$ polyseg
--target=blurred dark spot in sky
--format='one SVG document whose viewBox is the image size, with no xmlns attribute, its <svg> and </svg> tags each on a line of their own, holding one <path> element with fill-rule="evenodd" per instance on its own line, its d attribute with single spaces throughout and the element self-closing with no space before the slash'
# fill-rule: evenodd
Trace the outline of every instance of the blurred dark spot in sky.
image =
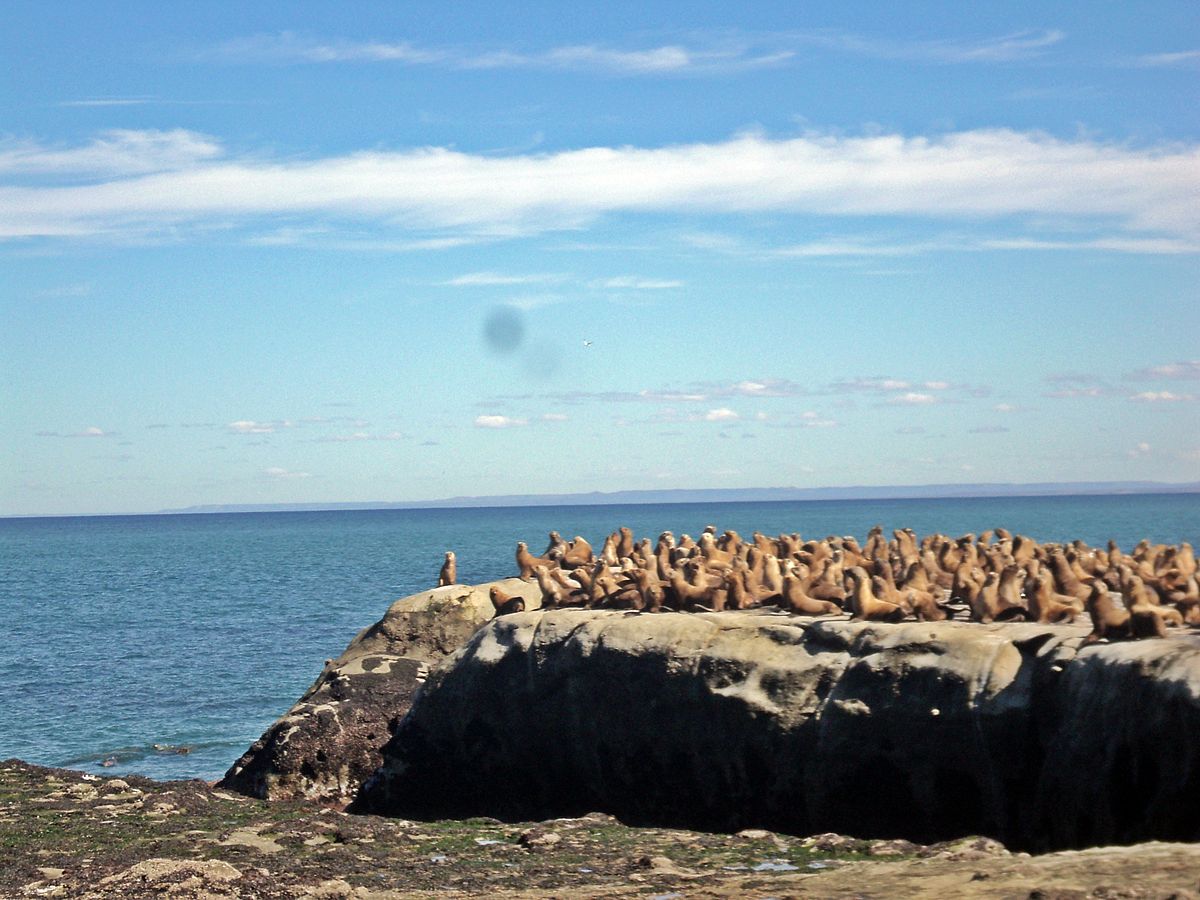
<svg viewBox="0 0 1200 900">
<path fill-rule="evenodd" d="M 484 324 L 484 337 L 487 348 L 498 354 L 510 354 L 516 351 L 521 345 L 525 335 L 525 326 L 521 312 L 510 307 L 497 307 L 488 314 Z"/>
</svg>

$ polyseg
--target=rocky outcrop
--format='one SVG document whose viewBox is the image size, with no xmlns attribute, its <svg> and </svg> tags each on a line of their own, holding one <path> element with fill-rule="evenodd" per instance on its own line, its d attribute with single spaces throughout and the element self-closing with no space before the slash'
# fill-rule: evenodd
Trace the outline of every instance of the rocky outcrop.
<svg viewBox="0 0 1200 900">
<path fill-rule="evenodd" d="M 1084 646 L 1085 627 L 946 622 L 886 624 L 747 613 L 642 615 L 611 611 L 558 610 L 497 618 L 430 674 L 420 697 L 383 751 L 384 764 L 362 789 L 353 809 L 425 817 L 490 816 L 537 819 L 601 810 L 633 823 L 734 830 L 751 826 L 798 834 L 827 831 L 928 842 L 979 832 L 1012 846 L 1038 850 L 1153 839 L 1200 840 L 1200 643 L 1195 636 Z"/>
<path fill-rule="evenodd" d="M 338 658 L 327 662 L 321 674 L 298 702 L 266 731 L 228 771 L 219 786 L 266 799 L 305 798 L 331 802 L 349 802 L 363 781 L 381 764 L 380 750 L 411 705 L 413 695 L 429 668 L 461 646 L 494 612 L 487 590 L 497 583 L 509 594 L 520 593 L 530 609 L 540 606 L 540 590 L 515 578 L 476 586 L 459 585 L 438 588 L 395 601 L 381 620 L 358 635 Z"/>
</svg>

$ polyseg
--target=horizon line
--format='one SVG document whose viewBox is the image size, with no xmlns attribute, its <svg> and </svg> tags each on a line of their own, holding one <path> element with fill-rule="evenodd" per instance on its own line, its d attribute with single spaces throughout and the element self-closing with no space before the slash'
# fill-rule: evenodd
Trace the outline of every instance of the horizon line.
<svg viewBox="0 0 1200 900">
<path fill-rule="evenodd" d="M 1200 481 L 1178 482 L 1146 481 L 1084 481 L 1076 482 L 992 482 L 930 483 L 907 485 L 840 485 L 821 487 L 676 488 L 645 488 L 598 491 L 528 494 L 460 495 L 429 500 L 373 501 L 306 501 L 243 503 L 211 503 L 141 512 L 55 513 L 0 514 L 0 520 L 13 519 L 199 515 L 298 512 L 377 511 L 397 509 L 447 509 L 641 505 L 673 503 L 682 505 L 708 503 L 968 499 L 1001 499 L 1010 497 L 1168 495 L 1200 493 Z M 671 495 L 690 495 L 694 499 L 666 499 Z M 762 496 L 772 494 L 789 494 L 780 497 Z"/>
</svg>

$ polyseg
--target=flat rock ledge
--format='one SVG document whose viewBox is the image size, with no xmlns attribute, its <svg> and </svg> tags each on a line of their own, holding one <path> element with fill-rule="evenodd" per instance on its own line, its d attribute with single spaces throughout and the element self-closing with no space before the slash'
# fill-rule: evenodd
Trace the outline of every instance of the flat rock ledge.
<svg viewBox="0 0 1200 900">
<path fill-rule="evenodd" d="M 525 597 L 529 609 L 541 606 L 537 585 L 510 579 L 476 586 L 460 585 L 438 588 L 395 601 L 381 620 L 358 634 L 337 659 L 329 661 L 307 692 L 248 749 L 226 773 L 219 786 L 264 799 L 306 799 L 338 804 L 350 802 L 364 780 L 382 764 L 381 750 L 410 706 L 430 667 L 452 653 L 494 615 L 488 592 L 493 583 Z"/>
<path fill-rule="evenodd" d="M 383 766 L 365 783 L 352 810 L 431 819 L 485 815 L 511 820 L 573 816 L 597 809 L 634 824 L 732 831 L 752 827 L 792 834 L 834 832 L 928 843 L 973 834 L 989 835 L 1016 849 L 1039 851 L 1151 840 L 1200 840 L 1200 643 L 1194 633 L 1168 639 L 1084 646 L 1085 627 L 1026 624 L 870 623 L 766 613 L 634 614 L 619 611 L 557 610 L 526 612 L 493 620 L 429 674 L 420 694 L 382 751 Z M 339 786 L 366 775 L 373 752 Z M 319 702 L 315 692 L 335 676 L 327 672 L 301 704 Z"/>
</svg>

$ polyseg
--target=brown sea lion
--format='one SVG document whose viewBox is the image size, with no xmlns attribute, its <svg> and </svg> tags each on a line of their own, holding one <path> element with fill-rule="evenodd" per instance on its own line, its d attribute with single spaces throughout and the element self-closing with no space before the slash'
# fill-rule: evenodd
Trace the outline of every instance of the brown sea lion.
<svg viewBox="0 0 1200 900">
<path fill-rule="evenodd" d="M 1083 611 L 1075 597 L 1059 594 L 1054 591 L 1054 579 L 1048 572 L 1040 571 L 1033 577 L 1034 589 L 1028 594 L 1028 606 L 1031 620 L 1044 624 L 1064 622 L 1073 622 Z"/>
<path fill-rule="evenodd" d="M 1024 619 L 1028 618 L 1028 611 L 1026 605 L 1021 596 L 1022 576 L 1024 570 L 1015 564 L 1009 562 L 1000 573 L 997 594 L 998 607 L 996 616 L 997 620 L 1006 620 L 1018 618 Z"/>
<path fill-rule="evenodd" d="M 557 531 L 549 531 L 549 542 L 546 550 L 542 555 L 543 559 L 552 560 L 561 559 L 567 550 L 567 543 Z"/>
<path fill-rule="evenodd" d="M 827 615 L 840 615 L 843 611 L 838 605 L 829 601 L 819 600 L 811 597 L 804 592 L 803 585 L 800 579 L 795 575 L 789 572 L 783 576 L 784 589 L 782 596 L 785 609 L 793 613 L 812 616 Z"/>
<path fill-rule="evenodd" d="M 662 584 L 654 573 L 645 568 L 641 568 L 633 575 L 642 603 L 640 608 L 648 612 L 657 612 L 661 611 L 666 600 L 666 592 Z"/>
<path fill-rule="evenodd" d="M 983 623 L 991 623 L 995 620 L 999 605 L 999 577 L 996 572 L 992 571 L 986 574 L 979 590 L 970 604 L 971 612 L 970 617 L 971 621 Z M 973 574 L 980 570 L 974 569 Z"/>
<path fill-rule="evenodd" d="M 542 608 L 547 610 L 562 606 L 567 605 L 567 595 L 562 587 L 549 573 L 548 567 L 543 564 L 538 564 L 533 567 L 533 574 L 542 592 Z"/>
<path fill-rule="evenodd" d="M 1184 618 L 1177 608 L 1170 606 L 1162 606 L 1157 592 L 1145 585 L 1138 576 L 1132 576 L 1122 593 L 1123 600 L 1133 619 L 1132 628 L 1136 637 L 1149 636 L 1165 636 L 1165 630 L 1159 635 L 1160 628 L 1149 624 L 1144 618 L 1147 614 L 1155 615 L 1164 630 L 1166 626 L 1178 627 L 1184 624 Z"/>
<path fill-rule="evenodd" d="M 445 559 L 438 576 L 437 587 L 448 586 L 456 584 L 456 554 L 452 551 L 445 551 Z"/>
<path fill-rule="evenodd" d="M 618 530 L 619 535 L 616 549 L 618 558 L 628 557 L 632 555 L 634 544 L 634 538 L 632 530 L 630 528 L 622 526 Z"/>
<path fill-rule="evenodd" d="M 1084 643 L 1093 643 L 1103 639 L 1114 640 L 1128 639 L 1132 637 L 1131 616 L 1127 610 L 1118 608 L 1113 602 L 1105 585 L 1097 581 L 1091 588 L 1085 606 L 1092 620 L 1094 630 L 1084 639 Z"/>
<path fill-rule="evenodd" d="M 525 603 L 524 598 L 518 595 L 509 595 L 497 586 L 493 586 L 488 593 L 494 607 L 496 616 L 506 615 L 525 611 Z"/>
<path fill-rule="evenodd" d="M 620 534 L 614 533 L 607 536 L 602 547 L 600 558 L 603 563 L 609 566 L 616 567 L 619 563 L 620 556 L 618 555 L 617 546 Z"/>
<path fill-rule="evenodd" d="M 713 604 L 714 590 L 706 584 L 700 585 L 694 584 L 686 579 L 682 570 L 676 569 L 670 573 L 668 584 L 678 607 L 684 609 L 695 606 L 705 606 L 709 608 L 718 609 Z"/>
<path fill-rule="evenodd" d="M 591 565 L 594 561 L 594 555 L 591 545 L 581 536 L 576 536 L 567 546 L 560 564 L 565 568 L 574 568 L 578 566 Z"/>
<path fill-rule="evenodd" d="M 845 608 L 847 593 L 844 582 L 845 569 L 840 577 L 837 573 L 839 566 L 832 558 L 827 558 L 819 571 L 813 570 L 817 573 L 810 576 L 809 580 L 805 587 L 806 593 L 815 599 L 828 601 L 837 603 Z"/>
<path fill-rule="evenodd" d="M 528 581 L 532 579 L 534 566 L 541 564 L 545 566 L 554 562 L 541 557 L 534 557 L 529 551 L 527 545 L 524 541 L 518 541 L 515 557 L 518 569 L 518 576 L 521 580 Z"/>
<path fill-rule="evenodd" d="M 869 576 L 864 568 L 856 566 L 846 570 L 845 576 L 850 585 L 846 606 L 853 619 L 864 619 L 870 621 L 881 621 L 898 622 L 906 617 L 905 610 L 897 605 L 880 599 L 873 594 Z"/>
</svg>

